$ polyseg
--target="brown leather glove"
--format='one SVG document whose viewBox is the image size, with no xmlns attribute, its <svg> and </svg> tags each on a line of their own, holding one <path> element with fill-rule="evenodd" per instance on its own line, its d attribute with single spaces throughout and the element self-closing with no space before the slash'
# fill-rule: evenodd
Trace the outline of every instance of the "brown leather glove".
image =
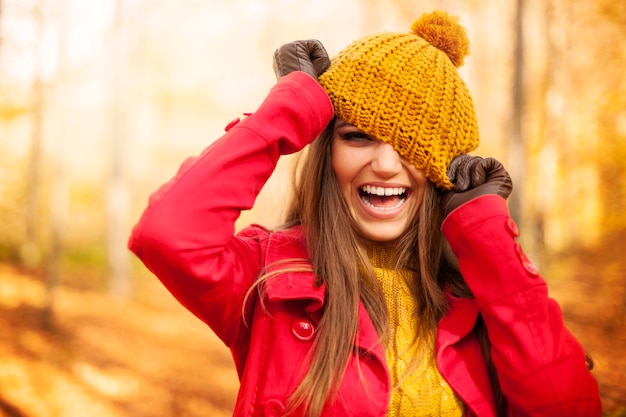
<svg viewBox="0 0 626 417">
<path fill-rule="evenodd" d="M 316 79 L 330 66 L 330 60 L 326 51 L 320 41 L 312 39 L 310 40 L 300 40 L 288 43 L 283 45 L 276 50 L 273 57 L 273 66 L 277 79 L 286 75 L 294 71 L 303 71 L 310 75 Z"/>
<path fill-rule="evenodd" d="M 480 196 L 490 194 L 494 194 L 506 199 L 511 193 L 513 185 L 510 176 L 501 163 L 497 160 L 493 158 L 484 158 L 476 156 L 462 155 L 453 159 L 448 169 L 447 173 L 449 178 L 455 185 L 452 190 L 443 193 L 441 201 L 444 219 L 455 209 L 468 202 Z"/>
</svg>

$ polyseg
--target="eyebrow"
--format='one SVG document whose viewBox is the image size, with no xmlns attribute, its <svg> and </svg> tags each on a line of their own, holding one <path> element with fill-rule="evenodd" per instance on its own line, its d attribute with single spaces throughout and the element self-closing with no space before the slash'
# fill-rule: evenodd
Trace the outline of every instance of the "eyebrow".
<svg viewBox="0 0 626 417">
<path fill-rule="evenodd" d="M 338 128 L 346 126 L 353 126 L 348 122 L 344 120 L 339 120 L 336 125 L 335 128 Z M 356 127 L 355 125 L 354 127 Z"/>
</svg>

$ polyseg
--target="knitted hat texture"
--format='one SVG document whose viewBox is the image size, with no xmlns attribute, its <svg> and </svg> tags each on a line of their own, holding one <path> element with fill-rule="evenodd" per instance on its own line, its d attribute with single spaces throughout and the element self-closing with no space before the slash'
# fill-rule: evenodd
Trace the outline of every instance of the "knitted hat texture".
<svg viewBox="0 0 626 417">
<path fill-rule="evenodd" d="M 453 157 L 473 151 L 479 144 L 478 127 L 471 96 L 457 69 L 469 51 L 469 43 L 465 29 L 458 23 L 458 19 L 442 11 L 424 14 L 414 22 L 409 33 L 382 33 L 366 36 L 352 43 L 332 59 L 330 68 L 319 77 L 319 81 L 328 94 L 334 106 L 336 115 L 379 140 L 392 145 L 396 151 L 416 167 L 425 171 L 427 177 L 437 186 L 443 189 L 450 189 L 453 185 L 445 174 Z"/>
</svg>

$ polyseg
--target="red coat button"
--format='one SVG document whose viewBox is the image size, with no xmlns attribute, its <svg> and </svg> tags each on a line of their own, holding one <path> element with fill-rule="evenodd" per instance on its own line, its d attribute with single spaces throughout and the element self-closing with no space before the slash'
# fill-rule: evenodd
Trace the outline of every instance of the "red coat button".
<svg viewBox="0 0 626 417">
<path fill-rule="evenodd" d="M 539 272 L 538 270 L 523 251 L 521 246 L 519 243 L 515 243 L 514 247 L 517 254 L 521 261 L 522 265 L 526 271 L 535 276 L 539 276 Z"/>
<path fill-rule="evenodd" d="M 311 340 L 315 332 L 315 328 L 309 321 L 305 320 L 297 320 L 292 323 L 292 331 L 296 338 L 300 340 L 306 341 Z"/>
<path fill-rule="evenodd" d="M 233 127 L 239 123 L 240 122 L 240 118 L 236 118 L 234 119 L 226 125 L 225 130 L 227 132 Z"/>
<path fill-rule="evenodd" d="M 539 275 L 539 271 L 531 261 L 527 259 L 522 262 L 522 264 L 526 271 L 533 275 L 537 276 Z"/>
<path fill-rule="evenodd" d="M 278 417 L 282 416 L 285 410 L 285 407 L 282 402 L 276 399 L 270 399 L 264 404 L 263 411 L 263 417 Z"/>
<path fill-rule="evenodd" d="M 520 234 L 519 228 L 518 227 L 515 222 L 512 218 L 508 218 L 507 223 L 508 228 L 514 237 L 518 237 Z"/>
</svg>

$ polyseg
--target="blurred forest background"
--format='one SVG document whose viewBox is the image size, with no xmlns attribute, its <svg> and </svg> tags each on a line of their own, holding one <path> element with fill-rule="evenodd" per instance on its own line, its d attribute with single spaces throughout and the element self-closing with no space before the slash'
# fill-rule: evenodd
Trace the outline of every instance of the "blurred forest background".
<svg viewBox="0 0 626 417">
<path fill-rule="evenodd" d="M 568 325 L 594 359 L 606 415 L 626 417 L 626 256 L 626 51 L 626 2 L 619 0 L 469 0 L 463 1 L 333 0 L 0 0 L 0 417 L 133 416 L 230 416 L 238 382 L 228 352 L 208 329 L 175 302 L 125 248 L 130 229 L 146 205 L 148 195 L 171 176 L 185 157 L 197 153 L 222 134 L 227 122 L 256 108 L 274 82 L 271 56 L 278 45 L 297 39 L 318 38 L 332 56 L 357 37 L 377 31 L 408 31 L 413 19 L 438 7 L 460 16 L 470 36 L 471 52 L 462 71 L 475 101 L 482 138 L 477 154 L 496 156 L 509 168 L 516 186 L 509 206 L 522 231 L 521 243 L 549 282 L 552 296 L 560 302 Z M 256 222 L 272 226 L 279 224 L 284 194 L 289 194 L 291 161 L 285 158 L 259 197 L 256 208 L 241 215 L 241 225 Z"/>
</svg>

